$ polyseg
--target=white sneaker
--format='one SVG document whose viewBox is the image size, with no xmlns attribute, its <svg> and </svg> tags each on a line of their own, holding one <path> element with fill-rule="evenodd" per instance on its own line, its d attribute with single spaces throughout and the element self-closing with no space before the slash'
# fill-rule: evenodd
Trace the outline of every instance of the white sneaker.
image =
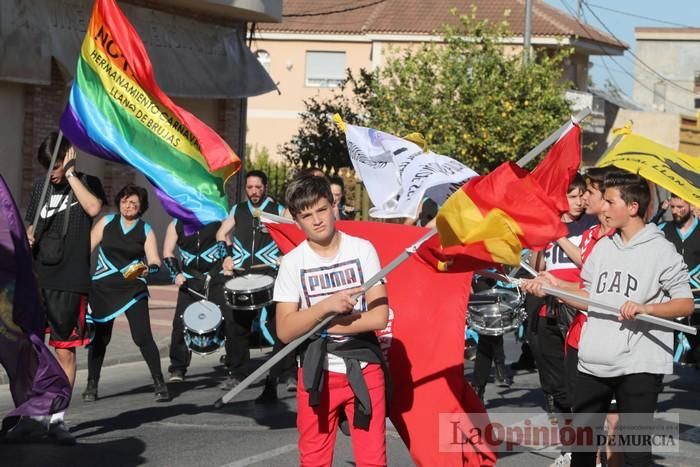
<svg viewBox="0 0 700 467">
<path fill-rule="evenodd" d="M 549 467 L 569 467 L 571 462 L 571 458 L 572 454 L 570 453 L 562 453 L 552 464 L 551 463 Z"/>
</svg>

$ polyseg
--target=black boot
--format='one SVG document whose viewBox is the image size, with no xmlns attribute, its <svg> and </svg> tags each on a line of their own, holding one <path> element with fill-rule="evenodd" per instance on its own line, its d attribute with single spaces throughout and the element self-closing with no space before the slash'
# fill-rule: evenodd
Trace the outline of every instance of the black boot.
<svg viewBox="0 0 700 467">
<path fill-rule="evenodd" d="M 170 398 L 166 383 L 165 382 L 162 375 L 154 377 L 154 384 L 155 402 L 165 402 L 170 400 Z"/>
<path fill-rule="evenodd" d="M 536 364 L 534 356 L 532 352 L 531 348 L 527 342 L 524 342 L 521 347 L 521 353 L 519 359 L 511 364 L 511 370 L 516 371 L 525 371 L 532 372 L 536 371 Z"/>
<path fill-rule="evenodd" d="M 495 373 L 494 378 L 497 385 L 501 387 L 509 387 L 514 383 L 511 377 L 508 373 L 505 366 L 504 362 L 495 362 Z"/>
<path fill-rule="evenodd" d="M 274 378 L 268 375 L 265 381 L 264 389 L 261 395 L 256 398 L 255 401 L 256 404 L 272 404 L 278 401 L 277 388 L 277 378 Z"/>
<path fill-rule="evenodd" d="M 93 402 L 97 400 L 98 396 L 98 381 L 95 379 L 88 379 L 87 385 L 85 390 L 82 394 L 83 401 L 88 402 Z"/>
</svg>

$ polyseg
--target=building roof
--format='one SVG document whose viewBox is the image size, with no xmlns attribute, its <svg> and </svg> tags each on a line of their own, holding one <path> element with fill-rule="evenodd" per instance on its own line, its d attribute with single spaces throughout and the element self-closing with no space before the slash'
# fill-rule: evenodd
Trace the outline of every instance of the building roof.
<svg viewBox="0 0 700 467">
<path fill-rule="evenodd" d="M 191 11 L 196 14 L 202 14 L 225 20 L 260 22 L 264 21 L 273 22 L 277 22 L 281 21 L 282 8 L 282 0 L 266 0 L 262 2 L 246 0 L 149 0 L 153 3 L 163 7 L 168 10 L 183 8 Z M 138 0 L 125 0 L 131 2 L 138 6 L 142 6 L 143 2 Z"/>
<path fill-rule="evenodd" d="M 259 24 L 259 30 L 266 32 L 302 33 L 313 34 L 375 34 L 430 35 L 440 31 L 444 24 L 457 25 L 458 19 L 450 13 L 455 8 L 462 13 L 469 13 L 473 4 L 476 8 L 477 17 L 495 22 L 503 20 L 505 11 L 511 11 L 507 19 L 512 33 L 522 37 L 524 28 L 525 0 L 316 0 L 285 0 L 283 4 L 283 21 L 276 24 L 269 23 Z M 591 26 L 579 23 L 576 18 L 540 0 L 533 0 L 532 25 L 532 37 L 568 37 L 595 42 L 608 48 L 619 49 L 619 53 L 628 48 L 627 44 L 623 43 Z"/>
<path fill-rule="evenodd" d="M 635 32 L 643 32 L 666 33 L 700 33 L 700 28 L 671 27 L 635 27 Z"/>
</svg>

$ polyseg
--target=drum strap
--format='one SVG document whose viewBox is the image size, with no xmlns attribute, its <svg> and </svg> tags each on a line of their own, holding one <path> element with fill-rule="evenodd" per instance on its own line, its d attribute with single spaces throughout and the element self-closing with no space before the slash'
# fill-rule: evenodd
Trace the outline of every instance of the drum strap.
<svg viewBox="0 0 700 467">
<path fill-rule="evenodd" d="M 355 409 L 353 421 L 354 428 L 368 429 L 372 413 L 369 392 L 365 381 L 360 362 L 377 363 L 381 365 L 384 373 L 387 410 L 388 415 L 390 398 L 392 391 L 389 370 L 374 333 L 362 333 L 345 342 L 340 343 L 330 342 L 325 338 L 318 338 L 310 342 L 301 356 L 304 386 L 309 394 L 309 405 L 313 407 L 320 404 L 324 378 L 323 364 L 328 351 L 344 359 L 347 370 L 347 377 L 355 398 Z"/>
</svg>

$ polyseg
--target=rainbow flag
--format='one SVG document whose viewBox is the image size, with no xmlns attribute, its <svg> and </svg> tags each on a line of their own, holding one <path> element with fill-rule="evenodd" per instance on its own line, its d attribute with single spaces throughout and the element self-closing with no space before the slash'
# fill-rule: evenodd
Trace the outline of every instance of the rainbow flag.
<svg viewBox="0 0 700 467">
<path fill-rule="evenodd" d="M 61 118 L 60 126 L 67 138 L 79 149 L 105 159 L 127 164 L 142 172 L 154 186 L 164 209 L 172 216 L 181 220 L 187 227 L 194 228 L 222 219 L 227 215 L 228 203 L 224 188 L 224 182 L 240 168 L 240 159 L 219 135 L 190 113 L 174 104 L 156 83 L 151 63 L 142 41 L 129 21 L 113 0 L 96 0 L 80 54 L 68 104 Z"/>
</svg>

